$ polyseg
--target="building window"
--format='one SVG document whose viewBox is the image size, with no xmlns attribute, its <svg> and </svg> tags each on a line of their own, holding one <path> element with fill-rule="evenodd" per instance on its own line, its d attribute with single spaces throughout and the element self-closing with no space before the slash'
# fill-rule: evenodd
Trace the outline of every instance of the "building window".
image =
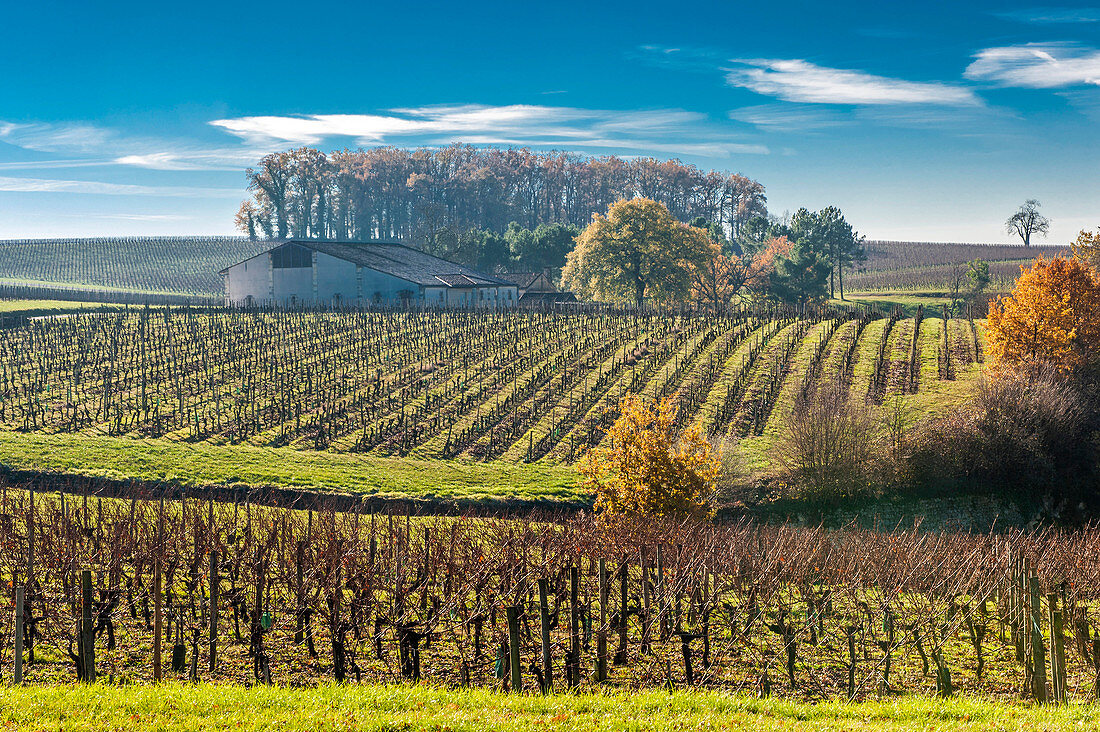
<svg viewBox="0 0 1100 732">
<path fill-rule="evenodd" d="M 272 268 L 276 269 L 307 268 L 312 267 L 312 251 L 304 247 L 292 244 L 288 244 L 271 251 Z"/>
</svg>

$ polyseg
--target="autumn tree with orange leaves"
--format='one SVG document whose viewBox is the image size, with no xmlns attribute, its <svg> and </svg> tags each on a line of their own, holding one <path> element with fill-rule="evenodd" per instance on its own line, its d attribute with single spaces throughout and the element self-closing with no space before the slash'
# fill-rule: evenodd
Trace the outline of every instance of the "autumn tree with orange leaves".
<svg viewBox="0 0 1100 732">
<path fill-rule="evenodd" d="M 695 301 L 716 312 L 723 312 L 737 296 L 756 296 L 766 292 L 778 258 L 785 256 L 790 252 L 792 244 L 785 236 L 772 237 L 756 252 L 745 252 L 740 255 L 728 255 L 722 252 L 719 245 L 715 243 L 712 255 L 699 265 L 693 268 L 692 274 L 691 295 Z"/>
<path fill-rule="evenodd" d="M 1067 375 L 1095 364 L 1100 353 L 1100 281 L 1095 270 L 1078 259 L 1055 258 L 1050 260 L 1039 257 L 1028 267 L 1021 267 L 1021 274 L 1012 293 L 991 304 L 988 319 L 989 352 L 997 367 L 1032 367 L 1048 363 Z"/>
<path fill-rule="evenodd" d="M 578 464 L 584 486 L 596 494 L 596 510 L 606 514 L 663 515 L 709 517 L 713 511 L 711 504 L 720 470 L 720 462 L 697 424 L 680 433 L 676 426 L 676 407 L 668 398 L 655 404 L 647 403 L 635 395 L 628 395 L 620 403 L 621 414 L 607 434 L 608 447 L 592 449 Z"/>
</svg>

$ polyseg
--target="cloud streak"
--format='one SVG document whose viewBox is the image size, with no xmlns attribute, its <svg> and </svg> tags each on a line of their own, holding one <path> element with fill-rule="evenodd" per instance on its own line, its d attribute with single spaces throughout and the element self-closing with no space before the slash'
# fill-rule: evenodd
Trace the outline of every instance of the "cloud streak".
<svg viewBox="0 0 1100 732">
<path fill-rule="evenodd" d="M 852 121 L 846 112 L 817 105 L 810 105 L 779 103 L 748 106 L 732 110 L 727 115 L 733 120 L 749 124 L 766 131 L 775 132 L 809 132 L 849 125 Z"/>
<path fill-rule="evenodd" d="M 241 190 L 228 188 L 212 188 L 177 186 L 150 186 L 93 181 L 33 178 L 0 176 L 0 192 L 59 193 L 97 195 L 143 196 L 195 198 L 240 198 Z"/>
<path fill-rule="evenodd" d="M 577 149 L 620 150 L 722 156 L 733 154 L 767 154 L 767 147 L 732 138 L 728 132 L 710 130 L 706 115 L 679 109 L 635 110 L 621 111 L 535 105 L 494 106 L 466 104 L 392 109 L 380 114 L 318 114 L 287 116 L 256 116 L 215 120 L 210 123 L 257 148 L 300 144 L 317 145 L 334 138 L 349 138 L 362 147 L 389 144 L 446 144 L 459 141 L 485 145 L 515 145 Z"/>
<path fill-rule="evenodd" d="M 728 84 L 791 102 L 818 104 L 873 105 L 923 104 L 947 106 L 980 106 L 981 102 L 971 89 L 961 86 L 937 82 L 917 82 L 880 76 L 860 71 L 823 67 L 801 59 L 734 59 L 736 67 L 727 69 L 726 80 Z"/>
<path fill-rule="evenodd" d="M 990 48 L 980 51 L 964 73 L 965 77 L 973 80 L 990 82 L 1004 86 L 1043 89 L 1089 85 L 1100 86 L 1100 50 L 1067 43 L 1036 43 L 1023 45 Z"/>
<path fill-rule="evenodd" d="M 211 170 L 239 170 L 270 150 L 259 150 L 242 148 L 198 148 L 193 143 L 139 136 L 126 137 L 113 130 L 82 123 L 13 123 L 0 121 L 0 141 L 28 151 L 70 156 L 66 159 L 0 163 L 0 169 L 72 168 L 105 165 L 124 165 L 156 170 L 180 171 Z M 89 154 L 93 159 L 71 157 Z"/>
<path fill-rule="evenodd" d="M 995 12 L 995 16 L 1008 20 L 1024 23 L 1048 25 L 1094 23 L 1100 22 L 1100 8 L 1060 8 L 1054 7 L 1048 8 L 1039 7 L 1034 8 Z"/>
</svg>

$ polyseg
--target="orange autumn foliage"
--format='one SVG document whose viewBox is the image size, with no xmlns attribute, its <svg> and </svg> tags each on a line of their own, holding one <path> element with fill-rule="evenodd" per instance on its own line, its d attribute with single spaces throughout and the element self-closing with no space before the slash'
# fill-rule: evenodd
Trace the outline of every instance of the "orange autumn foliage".
<svg viewBox="0 0 1100 732">
<path fill-rule="evenodd" d="M 1048 363 L 1066 374 L 1096 362 L 1100 352 L 1100 281 L 1095 270 L 1082 261 L 1062 258 L 1047 260 L 1040 257 L 1028 267 L 1021 266 L 1021 274 L 1011 294 L 991 304 L 988 319 L 989 351 L 995 365 L 1000 367 L 1031 366 Z"/>
<path fill-rule="evenodd" d="M 1100 264 L 1100 227 L 1094 232 L 1081 230 L 1076 240 L 1070 244 L 1075 257 L 1087 263 L 1095 268 Z"/>
<path fill-rule="evenodd" d="M 757 252 L 747 252 L 741 255 L 725 255 L 716 243 L 712 243 L 710 256 L 692 270 L 691 297 L 718 313 L 724 311 L 734 298 L 743 292 L 749 296 L 763 294 L 768 288 L 770 278 L 775 269 L 776 260 L 789 254 L 793 244 L 784 236 L 770 238 Z"/>
<path fill-rule="evenodd" d="M 721 464 L 699 427 L 693 426 L 679 434 L 675 424 L 675 405 L 667 398 L 655 404 L 648 404 L 635 395 L 628 395 L 620 403 L 621 414 L 606 436 L 611 447 L 593 449 L 577 465 L 587 488 L 596 492 L 596 510 L 610 514 L 661 515 L 708 517 L 713 514 L 711 504 Z"/>
</svg>

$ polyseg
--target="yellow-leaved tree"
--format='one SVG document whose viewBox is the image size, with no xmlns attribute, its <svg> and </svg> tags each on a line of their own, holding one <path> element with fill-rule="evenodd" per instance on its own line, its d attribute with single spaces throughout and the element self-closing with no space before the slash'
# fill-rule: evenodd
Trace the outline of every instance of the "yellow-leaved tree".
<svg viewBox="0 0 1100 732">
<path fill-rule="evenodd" d="M 606 216 L 595 215 L 587 228 L 577 237 L 574 249 L 569 253 L 562 275 L 563 285 L 585 297 L 606 301 L 632 302 L 641 307 L 644 300 L 675 300 L 687 297 L 690 292 L 692 269 L 716 255 L 715 246 L 706 231 L 686 225 L 675 219 L 663 204 L 649 199 L 638 198 L 618 201 L 610 206 Z"/>
<path fill-rule="evenodd" d="M 988 319 L 989 351 L 995 365 L 1006 367 L 1049 364 L 1066 373 L 1095 364 L 1100 353 L 1100 282 L 1095 271 L 1086 263 L 1076 259 L 1056 258 L 1049 260 L 1039 257 L 1029 267 L 1021 266 L 1021 274 L 1011 294 L 991 303 Z"/>
<path fill-rule="evenodd" d="M 720 462 L 698 426 L 692 426 L 680 433 L 675 424 L 676 410 L 672 401 L 666 398 L 655 404 L 647 403 L 635 395 L 628 395 L 620 403 L 620 415 L 607 435 L 608 447 L 590 450 L 578 465 L 585 487 L 595 492 L 597 511 L 617 514 L 709 517 L 713 513 L 712 502 L 720 469 Z"/>
<path fill-rule="evenodd" d="M 1075 257 L 1089 264 L 1094 268 L 1100 267 L 1100 227 L 1094 232 L 1085 230 L 1081 230 L 1076 240 L 1070 244 Z"/>
</svg>

